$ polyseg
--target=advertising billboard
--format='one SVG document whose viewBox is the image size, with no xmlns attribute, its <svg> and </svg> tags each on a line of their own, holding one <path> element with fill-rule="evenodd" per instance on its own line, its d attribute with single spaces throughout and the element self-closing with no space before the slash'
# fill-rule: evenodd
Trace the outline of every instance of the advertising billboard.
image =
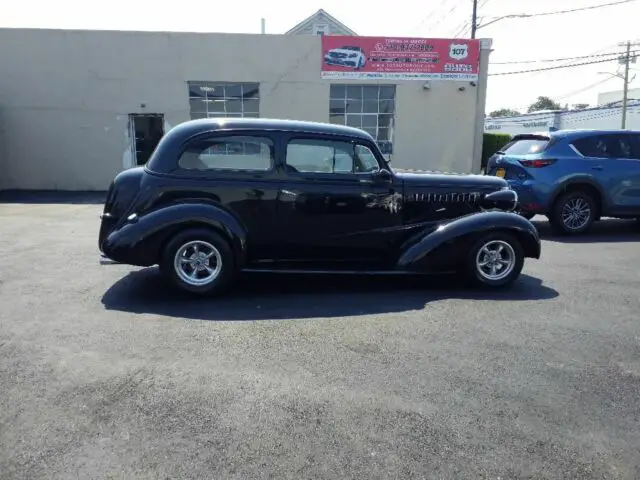
<svg viewBox="0 0 640 480">
<path fill-rule="evenodd" d="M 322 36 L 322 56 L 321 79 L 373 79 L 410 80 L 454 80 L 477 81 L 478 77 L 480 50 L 480 41 L 476 39 L 436 39 L 389 37 L 331 36 Z"/>
</svg>

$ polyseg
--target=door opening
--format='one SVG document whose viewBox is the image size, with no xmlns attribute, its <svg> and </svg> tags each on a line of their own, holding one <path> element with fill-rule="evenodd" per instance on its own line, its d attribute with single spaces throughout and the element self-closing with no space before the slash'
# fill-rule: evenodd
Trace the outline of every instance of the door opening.
<svg viewBox="0 0 640 480">
<path fill-rule="evenodd" d="M 164 133 L 164 114 L 129 114 L 130 123 L 130 132 L 132 141 L 133 161 L 134 166 L 144 165 L 150 157 Z"/>
</svg>

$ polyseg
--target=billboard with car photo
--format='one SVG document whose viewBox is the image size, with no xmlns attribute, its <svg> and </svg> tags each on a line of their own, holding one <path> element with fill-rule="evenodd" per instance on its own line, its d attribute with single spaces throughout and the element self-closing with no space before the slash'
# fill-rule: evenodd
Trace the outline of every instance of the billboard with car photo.
<svg viewBox="0 0 640 480">
<path fill-rule="evenodd" d="M 322 56 L 321 79 L 385 79 L 408 80 L 454 80 L 477 81 L 478 77 L 480 50 L 480 40 L 464 39 L 438 39 L 386 37 L 332 36 L 322 36 Z"/>
</svg>

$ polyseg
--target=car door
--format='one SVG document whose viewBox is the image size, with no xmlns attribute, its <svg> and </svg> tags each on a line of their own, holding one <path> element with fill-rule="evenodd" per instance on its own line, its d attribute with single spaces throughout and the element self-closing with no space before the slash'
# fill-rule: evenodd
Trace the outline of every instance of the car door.
<svg viewBox="0 0 640 480">
<path fill-rule="evenodd" d="M 281 186 L 278 197 L 278 221 L 282 242 L 282 259 L 299 262 L 318 263 L 325 267 L 336 267 L 329 262 L 336 262 L 345 267 L 349 265 L 371 269 L 388 261 L 394 234 L 401 223 L 399 203 L 401 190 L 394 176 L 385 170 L 385 176 L 379 174 L 385 165 L 374 145 L 334 136 L 291 133 L 284 140 Z"/>
<path fill-rule="evenodd" d="M 252 261 L 272 257 L 277 245 L 273 225 L 276 220 L 276 211 L 279 179 L 276 167 L 275 154 L 277 137 L 267 131 L 246 131 L 230 132 L 210 132 L 191 139 L 185 148 L 179 159 L 176 174 L 189 179 L 191 183 L 189 191 L 179 191 L 167 192 L 166 196 L 193 198 L 193 190 L 209 201 L 213 201 L 231 212 L 247 229 L 248 260 Z"/>
<path fill-rule="evenodd" d="M 630 145 L 629 149 L 630 153 L 629 158 L 620 159 L 625 163 L 628 168 L 628 175 L 624 182 L 624 187 L 620 192 L 621 194 L 620 199 L 624 208 L 629 208 L 629 214 L 640 215 L 640 133 L 633 132 L 628 134 Z"/>
<path fill-rule="evenodd" d="M 640 158 L 636 158 L 637 154 L 632 141 L 632 135 L 625 133 L 617 132 L 613 133 L 602 133 L 579 140 L 574 142 L 577 148 L 590 162 L 590 167 L 593 172 L 593 176 L 597 179 L 604 189 L 609 202 L 609 208 L 612 214 L 626 214 L 640 209 Z"/>
</svg>

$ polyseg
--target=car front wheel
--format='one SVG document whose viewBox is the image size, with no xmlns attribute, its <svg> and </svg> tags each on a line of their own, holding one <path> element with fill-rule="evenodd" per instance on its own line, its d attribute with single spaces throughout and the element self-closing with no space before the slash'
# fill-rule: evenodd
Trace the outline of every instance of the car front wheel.
<svg viewBox="0 0 640 480">
<path fill-rule="evenodd" d="M 229 286 L 235 273 L 233 254 L 228 242 L 217 233 L 204 229 L 190 229 L 179 233 L 169 241 L 164 250 L 160 264 L 160 270 L 170 278 L 174 284 L 184 291 L 202 295 L 217 293 Z"/>
<path fill-rule="evenodd" d="M 498 288 L 510 285 L 520 276 L 524 263 L 524 254 L 523 249 L 517 238 L 507 233 L 497 232 L 484 235 L 476 241 L 469 254 L 467 268 L 467 274 L 472 284 L 477 286 Z"/>
<path fill-rule="evenodd" d="M 596 204 L 592 196 L 585 192 L 581 191 L 573 191 L 562 195 L 555 203 L 549 218 L 551 224 L 558 233 L 573 235 L 584 233 L 591 227 L 596 217 Z"/>
</svg>

